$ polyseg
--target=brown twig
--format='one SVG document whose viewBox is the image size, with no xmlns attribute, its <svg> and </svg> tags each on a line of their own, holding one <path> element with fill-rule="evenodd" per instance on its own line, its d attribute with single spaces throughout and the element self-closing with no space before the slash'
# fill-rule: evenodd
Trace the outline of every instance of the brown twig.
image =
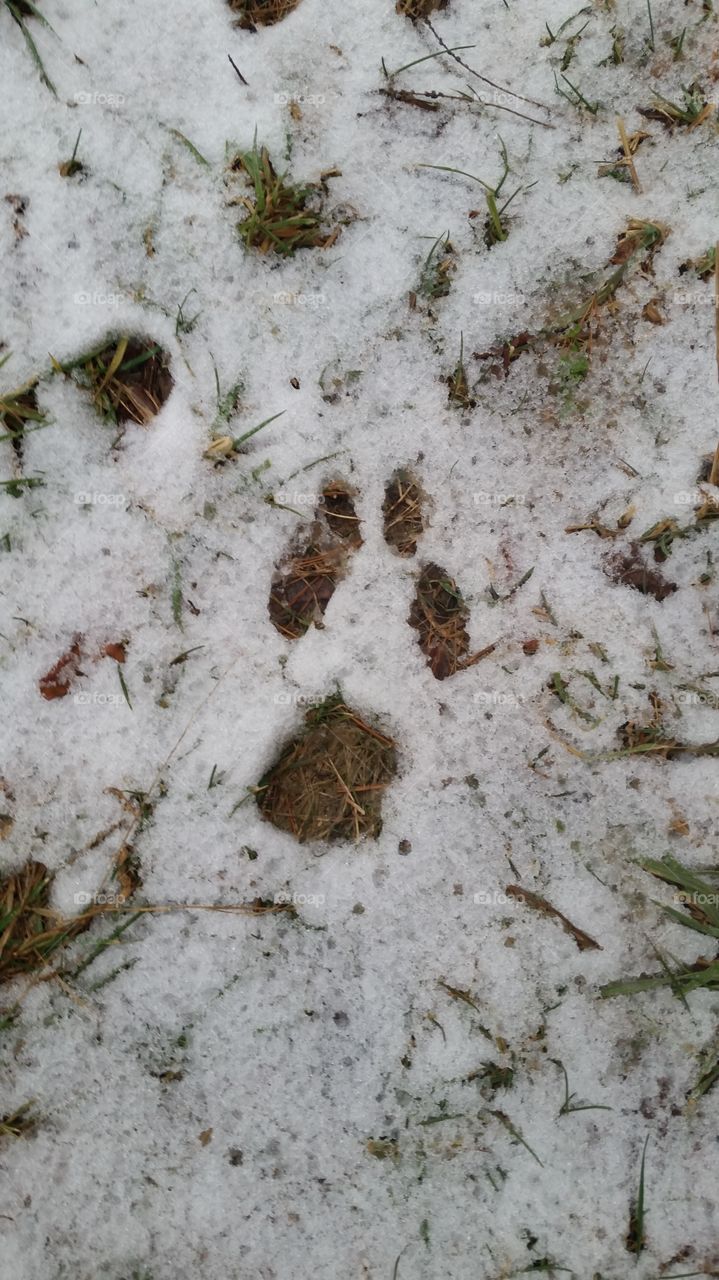
<svg viewBox="0 0 719 1280">
<path fill-rule="evenodd" d="M 505 889 L 506 894 L 521 901 L 526 905 L 543 914 L 558 920 L 566 932 L 572 936 L 581 951 L 592 949 L 604 949 L 592 937 L 576 926 L 562 913 L 544 898 L 518 885 L 508 885 Z"/>
<path fill-rule="evenodd" d="M 544 104 L 536 100 L 523 96 L 496 83 L 479 73 L 465 62 L 454 52 L 450 50 L 442 38 L 432 25 L 429 18 L 425 17 L 424 22 L 427 27 L 445 52 L 449 56 L 466 71 L 484 83 L 521 101 L 528 103 L 548 112 L 549 108 Z"/>
</svg>

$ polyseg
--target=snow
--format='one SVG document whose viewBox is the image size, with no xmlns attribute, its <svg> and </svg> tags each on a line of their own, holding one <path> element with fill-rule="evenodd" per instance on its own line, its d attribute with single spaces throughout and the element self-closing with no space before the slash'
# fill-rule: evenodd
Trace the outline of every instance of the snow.
<svg viewBox="0 0 719 1280">
<path fill-rule="evenodd" d="M 717 21 L 698 4 L 652 3 L 657 52 L 648 53 L 645 3 L 595 4 L 567 74 L 601 110 L 581 113 L 553 92 L 565 43 L 539 45 L 573 10 L 548 0 L 451 0 L 432 26 L 493 80 L 551 107 L 511 103 L 555 128 L 445 102 L 435 114 L 381 98 L 383 73 L 437 50 L 432 37 L 381 0 L 355 8 L 306 0 L 285 20 L 254 35 L 236 30 L 224 1 L 107 5 L 45 0 L 53 33 L 27 19 L 59 99 L 42 86 L 11 14 L 1 9 L 0 71 L 14 119 L 2 136 L 3 190 L 27 199 L 22 239 L 1 201 L 3 391 L 123 330 L 149 336 L 171 353 L 175 389 L 149 428 L 129 425 L 119 448 L 72 381 L 47 377 L 37 393 L 53 424 L 25 438 L 24 475 L 43 474 L 45 486 L 0 498 L 0 667 L 4 715 L 0 767 L 15 824 L 0 848 L 3 875 L 36 857 L 57 873 L 53 901 L 65 913 L 104 884 L 123 833 L 94 838 L 127 815 L 117 793 L 150 792 L 154 812 L 135 840 L 146 903 L 233 904 L 291 894 L 298 918 L 191 910 L 144 915 L 76 978 L 2 989 L 4 1009 L 24 994 L 17 1019 L 0 1033 L 2 1116 L 32 1098 L 40 1121 L 32 1135 L 0 1145 L 2 1276 L 19 1280 L 336 1280 L 500 1280 L 548 1257 L 580 1278 L 719 1273 L 713 1095 L 685 1104 L 716 1039 L 716 994 L 695 993 L 689 1011 L 667 991 L 601 1001 L 601 984 L 659 968 L 655 948 L 689 962 L 712 953 L 709 940 L 671 923 L 653 904 L 672 895 L 635 864 L 668 851 L 698 869 L 716 863 L 717 768 L 711 757 L 593 759 L 618 748 L 618 727 L 647 713 L 652 688 L 667 702 L 670 732 L 690 743 L 717 739 L 717 710 L 682 698 L 680 687 L 718 670 L 717 582 L 699 586 L 716 533 L 677 542 L 662 572 L 680 588 L 661 603 L 608 579 L 604 559 L 668 514 L 689 523 L 700 462 L 718 443 L 712 286 L 678 270 L 716 240 L 716 126 L 669 132 L 636 114 L 655 88 L 674 101 L 695 77 L 716 97 Z M 381 838 L 354 846 L 305 847 L 261 820 L 252 800 L 237 807 L 301 724 L 305 705 L 340 686 L 348 702 L 397 739 L 401 773 L 386 795 Z M 671 229 L 650 278 L 630 277 L 588 377 L 568 406 L 548 393 L 557 353 L 520 358 L 507 378 L 480 382 L 472 413 L 448 405 L 446 378 L 463 348 L 473 381 L 483 369 L 471 354 L 542 324 L 592 289 L 629 217 L 658 219 Z M 324 626 L 290 645 L 270 627 L 266 603 L 273 569 L 301 521 L 266 498 L 312 512 L 308 495 L 336 476 L 355 486 L 364 542 L 328 607 Z M 224 164 L 255 137 L 299 181 L 334 169 L 328 204 L 357 212 L 334 245 L 280 262 L 243 251 Z M 498 642 L 491 657 L 438 684 L 406 623 L 418 566 L 433 560 L 455 577 L 471 607 L 472 649 Z M 414 561 L 396 558 L 381 536 L 383 490 L 396 466 L 410 466 L 430 498 L 430 521 Z M 69 697 L 45 702 L 37 683 L 81 631 L 90 652 L 126 639 L 128 706 L 112 660 L 90 661 Z M 469 179 L 416 166 L 447 164 L 495 182 L 503 139 L 512 170 L 509 238 L 488 251 L 481 240 L 483 190 Z M 222 393 L 243 383 L 232 435 L 282 413 L 222 468 L 205 457 L 217 416 L 215 369 Z M 412 313 L 407 302 L 433 240 L 447 230 L 458 256 L 449 296 Z M 652 134 L 635 155 L 643 192 L 596 173 L 617 151 L 616 115 Z M 516 881 L 545 897 L 603 947 L 583 953 L 557 923 L 504 895 Z M 443 57 L 404 72 L 398 86 L 458 92 L 469 78 Z M 638 1262 L 624 1244 L 647 1136 L 647 1242 Z M 565 529 L 593 518 L 612 526 L 633 505 L 631 529 L 615 543 Z M 463 1079 L 487 1061 L 515 1068 L 510 1090 Z M 558 670 L 595 728 L 547 688 Z M 626 30 L 626 63 L 605 67 L 614 24 Z M 105 921 L 71 945 L 72 969 L 109 927 Z M 81 129 L 82 180 L 58 175 Z M 579 1101 L 613 1108 L 560 1115 L 564 1081 Z M 328 404 L 319 379 L 361 370 Z M 620 690 L 611 702 L 575 672 L 588 669 Z M 687 23 L 684 62 L 673 62 L 665 40 Z M 366 1143 L 396 1138 L 400 1155 L 378 1160 Z M 656 295 L 667 324 L 647 324 L 640 311 Z M 16 475 L 12 446 L 1 442 L 0 479 Z M 650 669 L 658 638 L 670 671 Z M 171 130 L 185 134 L 208 163 L 201 165 Z M 195 328 L 176 332 L 182 300 Z M 181 627 L 172 612 L 176 584 L 182 591 Z M 442 984 L 473 993 L 474 1009 Z"/>
</svg>

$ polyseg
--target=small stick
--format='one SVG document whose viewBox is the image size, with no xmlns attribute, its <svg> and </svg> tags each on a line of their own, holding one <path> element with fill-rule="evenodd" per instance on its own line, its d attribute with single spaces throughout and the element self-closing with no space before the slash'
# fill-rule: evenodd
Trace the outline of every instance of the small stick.
<svg viewBox="0 0 719 1280">
<path fill-rule="evenodd" d="M 506 894 L 521 901 L 526 905 L 542 913 L 558 920 L 566 932 L 572 936 L 580 950 L 597 949 L 602 950 L 600 944 L 576 926 L 562 913 L 544 898 L 518 885 L 508 885 L 505 889 Z"/>
<path fill-rule="evenodd" d="M 449 48 L 430 22 L 429 18 L 425 17 L 424 23 L 444 50 L 455 62 L 477 78 L 492 87 L 517 99 L 538 107 L 549 112 L 549 108 L 544 104 L 535 100 L 516 93 L 501 86 L 479 73 L 462 60 Z"/>
<path fill-rule="evenodd" d="M 232 66 L 239 78 L 243 85 L 249 87 L 247 81 L 242 74 L 232 58 L 228 53 L 228 58 Z"/>
<path fill-rule="evenodd" d="M 489 645 L 457 664 L 456 671 L 462 671 L 474 665 L 487 656 L 489 656 L 497 647 L 499 640 Z"/>
</svg>

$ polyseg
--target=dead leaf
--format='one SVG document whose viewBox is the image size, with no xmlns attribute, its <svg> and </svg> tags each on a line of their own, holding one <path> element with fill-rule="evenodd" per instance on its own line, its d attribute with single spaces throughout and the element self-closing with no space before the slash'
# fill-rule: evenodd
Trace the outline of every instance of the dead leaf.
<svg viewBox="0 0 719 1280">
<path fill-rule="evenodd" d="M 78 665 L 81 658 L 81 647 L 83 636 L 78 634 L 74 638 L 70 647 L 53 666 L 39 681 L 39 688 L 43 697 L 48 700 L 64 697 L 69 693 L 72 683 L 77 676 L 82 674 Z"/>
</svg>

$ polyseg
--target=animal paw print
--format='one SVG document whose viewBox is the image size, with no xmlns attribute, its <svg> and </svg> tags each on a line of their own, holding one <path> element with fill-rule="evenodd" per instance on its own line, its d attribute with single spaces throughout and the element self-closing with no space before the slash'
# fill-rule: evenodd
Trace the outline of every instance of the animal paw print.
<svg viewBox="0 0 719 1280">
<path fill-rule="evenodd" d="M 283 750 L 256 788 L 257 804 L 263 818 L 302 843 L 309 841 L 357 840 L 364 836 L 375 838 L 380 834 L 382 797 L 397 771 L 396 742 L 347 704 L 339 692 L 307 711 L 304 728 Z M 324 628 L 324 615 L 337 585 L 347 572 L 350 556 L 363 545 L 352 490 L 340 480 L 324 486 L 309 530 L 294 538 L 273 576 L 268 609 L 273 626 L 287 639 L 297 640 L 313 625 Z M 495 646 L 469 657 L 468 610 L 456 583 L 442 567 L 432 562 L 421 567 L 408 620 L 435 679 L 444 679 L 469 666 Z M 404 468 L 397 470 L 386 487 L 383 505 L 383 530 L 386 543 L 400 558 L 413 558 L 426 525 L 426 496 L 415 477 Z"/>
<path fill-rule="evenodd" d="M 336 588 L 346 575 L 351 554 L 363 545 L 352 489 L 339 480 L 324 486 L 309 531 L 294 538 L 273 576 L 268 607 L 271 622 L 286 639 L 298 639 L 313 625 L 322 629 L 324 615 Z M 492 650 L 486 649 L 469 657 L 468 608 L 454 579 L 434 561 L 421 568 L 408 622 L 418 633 L 418 642 L 434 676 L 440 680 L 468 667 Z M 426 495 L 409 470 L 398 469 L 386 486 L 383 508 L 384 540 L 401 558 L 413 558 L 425 527 Z"/>
</svg>

